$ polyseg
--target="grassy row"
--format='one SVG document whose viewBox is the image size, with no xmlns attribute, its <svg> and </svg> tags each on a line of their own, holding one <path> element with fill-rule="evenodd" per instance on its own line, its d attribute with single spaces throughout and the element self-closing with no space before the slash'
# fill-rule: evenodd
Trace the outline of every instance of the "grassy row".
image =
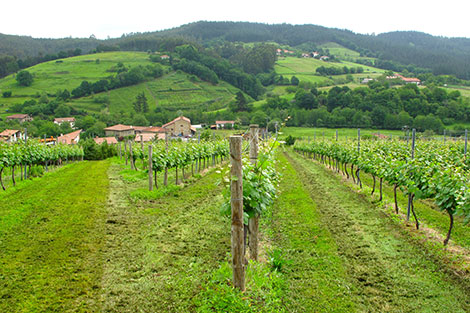
<svg viewBox="0 0 470 313">
<path fill-rule="evenodd" d="M 97 311 L 98 305 L 96 294 L 100 284 L 102 260 L 99 253 L 103 243 L 103 231 L 102 227 L 106 211 L 106 200 L 108 185 L 106 173 L 109 162 L 81 162 L 67 166 L 53 173 L 49 173 L 38 181 L 27 181 L 15 188 L 8 190 L 0 199 L 0 286 L 0 312 L 30 312 Z"/>
<path fill-rule="evenodd" d="M 341 178 L 330 171 L 322 165 L 303 158 L 291 152 L 289 156 L 304 185 L 319 208 L 322 221 L 332 234 L 334 238 L 347 275 L 346 279 L 352 285 L 351 294 L 359 311 L 380 312 L 467 312 L 470 308 L 470 287 L 466 278 L 459 278 L 438 258 L 419 241 L 414 241 L 402 223 L 397 223 L 366 198 L 352 191 L 350 187 L 342 183 Z"/>
</svg>

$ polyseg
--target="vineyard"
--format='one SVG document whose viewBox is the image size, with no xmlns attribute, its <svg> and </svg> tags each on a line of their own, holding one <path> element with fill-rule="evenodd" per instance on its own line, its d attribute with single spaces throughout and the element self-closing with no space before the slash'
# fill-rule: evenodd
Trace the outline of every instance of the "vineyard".
<svg viewBox="0 0 470 313">
<path fill-rule="evenodd" d="M 30 141 L 26 143 L 20 142 L 17 144 L 8 144 L 0 142 L 0 184 L 3 190 L 6 190 L 2 177 L 2 173 L 7 170 L 10 170 L 13 185 L 16 185 L 15 176 L 15 168 L 20 168 L 21 179 L 26 179 L 29 175 L 33 166 L 42 166 L 46 171 L 49 165 L 58 164 L 70 160 L 78 160 L 83 158 L 83 149 L 79 146 L 60 144 L 49 146 L 47 146 L 36 141 Z M 23 174 L 23 168 L 25 168 L 24 175 Z"/>
<path fill-rule="evenodd" d="M 405 311 L 466 312 L 470 310 L 470 265 L 468 255 L 470 240 L 467 223 L 470 217 L 467 183 L 470 167 L 463 142 L 385 140 L 298 140 L 291 149 L 274 139 L 259 139 L 255 127 L 229 139 L 192 141 L 164 140 L 150 143 L 120 142 L 116 148 L 117 156 L 107 160 L 72 162 L 27 184 L 10 185 L 0 196 L 0 276 L 0 311 L 5 312 L 27 311 L 54 312 L 87 311 L 92 312 L 308 312 L 401 312 Z M 78 146 L 51 146 L 29 141 L 21 144 L 0 146 L 1 171 L 9 173 L 31 167 L 50 168 L 68 160 L 82 160 L 84 150 Z M 435 242 L 427 233 L 433 226 L 440 237 Z"/>
<path fill-rule="evenodd" d="M 353 141 L 340 143 L 321 141 L 312 143 L 304 142 L 297 142 L 294 149 L 321 161 L 328 166 L 342 172 L 349 178 L 350 177 L 361 186 L 360 171 L 372 175 L 374 181 L 372 195 L 376 190 L 376 178 L 379 179 L 380 202 L 382 198 L 382 185 L 384 181 L 394 187 L 395 210 L 398 214 L 398 207 L 396 199 L 397 188 L 402 189 L 409 197 L 409 207 L 415 219 L 417 228 L 419 228 L 419 223 L 413 208 L 413 199 L 434 199 L 440 210 L 446 211 L 450 219 L 449 229 L 444 242 L 445 246 L 449 241 L 454 221 L 454 215 L 462 216 L 466 224 L 470 219 L 470 195 L 467 185 L 470 176 L 468 172 L 469 168 L 464 145 L 457 143 L 445 143 L 438 141 L 421 142 L 412 149 L 401 141 L 365 141 L 358 143 Z M 347 172 L 349 164 L 351 173 Z M 407 220 L 411 216 L 408 211 Z"/>
</svg>

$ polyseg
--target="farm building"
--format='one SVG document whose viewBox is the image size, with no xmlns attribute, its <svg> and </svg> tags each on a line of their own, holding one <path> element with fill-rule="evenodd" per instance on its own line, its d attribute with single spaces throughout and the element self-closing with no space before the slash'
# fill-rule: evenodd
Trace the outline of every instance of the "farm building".
<svg viewBox="0 0 470 313">
<path fill-rule="evenodd" d="M 63 124 L 64 123 L 69 123 L 72 128 L 75 126 L 75 118 L 71 117 L 67 117 L 65 118 L 56 118 L 54 119 L 54 123 L 59 125 L 59 126 Z"/>
<path fill-rule="evenodd" d="M 231 128 L 233 128 L 235 124 L 235 121 L 216 121 L 216 129 L 223 129 L 228 127 L 229 124 Z"/>
<path fill-rule="evenodd" d="M 176 118 L 172 121 L 168 123 L 163 125 L 162 127 L 166 129 L 171 135 L 176 136 L 189 136 L 195 133 L 197 131 L 192 127 L 190 119 L 183 116 L 181 116 Z"/>
<path fill-rule="evenodd" d="M 114 137 L 95 137 L 94 140 L 97 144 L 101 144 L 105 142 L 109 145 L 113 144 L 117 144 L 118 143 L 116 138 Z"/>
<path fill-rule="evenodd" d="M 106 136 L 124 137 L 127 136 L 134 136 L 135 134 L 135 129 L 131 126 L 129 126 L 121 124 L 116 124 L 118 125 L 111 126 L 104 129 L 105 131 Z"/>
<path fill-rule="evenodd" d="M 18 130 L 9 129 L 3 130 L 5 131 L 0 132 L 0 141 L 7 142 L 16 142 L 20 139 L 24 139 L 24 134 L 20 133 L 22 132 Z"/>
<path fill-rule="evenodd" d="M 33 120 L 33 118 L 27 114 L 13 114 L 15 115 L 7 116 L 6 119 L 10 121 L 16 120 L 20 122 L 21 123 L 28 122 Z"/>
<path fill-rule="evenodd" d="M 80 139 L 80 134 L 82 131 L 83 130 L 78 130 L 71 133 L 59 136 L 57 141 L 59 142 L 57 143 L 62 143 L 70 145 L 74 144 L 78 144 L 78 143 Z"/>
</svg>

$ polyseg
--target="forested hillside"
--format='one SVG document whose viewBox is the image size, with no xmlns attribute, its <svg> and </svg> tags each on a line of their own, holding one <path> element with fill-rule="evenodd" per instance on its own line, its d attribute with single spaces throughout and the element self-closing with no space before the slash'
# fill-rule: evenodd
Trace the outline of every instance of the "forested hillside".
<svg viewBox="0 0 470 313">
<path fill-rule="evenodd" d="M 121 50 L 125 51 L 170 50 L 179 45 L 186 43 L 198 43 L 207 46 L 220 45 L 223 41 L 234 42 L 275 42 L 282 45 L 288 45 L 293 47 L 314 48 L 328 42 L 334 42 L 358 52 L 361 56 L 365 56 L 377 58 L 375 66 L 390 70 L 399 71 L 406 69 L 412 72 L 423 72 L 429 69 L 435 74 L 451 74 L 464 79 L 470 79 L 470 39 L 437 37 L 417 32 L 394 32 L 377 35 L 369 35 L 357 34 L 350 31 L 323 27 L 314 25 L 300 25 L 280 24 L 270 25 L 258 23 L 232 22 L 206 22 L 202 21 L 163 31 L 134 34 L 124 34 L 119 38 L 104 40 L 98 40 L 92 37 L 87 39 L 35 39 L 27 37 L 0 35 L 0 55 L 7 55 L 15 57 L 21 60 L 20 65 L 24 64 L 33 65 L 30 59 L 28 63 L 24 59 L 51 56 L 80 48 L 85 53 L 96 51 Z M 0 75 L 2 75 L 2 64 L 7 61 L 0 59 Z"/>
</svg>

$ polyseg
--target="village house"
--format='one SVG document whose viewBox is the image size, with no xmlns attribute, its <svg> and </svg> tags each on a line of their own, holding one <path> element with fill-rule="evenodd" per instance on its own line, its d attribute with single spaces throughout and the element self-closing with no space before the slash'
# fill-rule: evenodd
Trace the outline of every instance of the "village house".
<svg viewBox="0 0 470 313">
<path fill-rule="evenodd" d="M 73 128 L 75 125 L 75 118 L 71 117 L 66 117 L 64 118 L 56 118 L 54 119 L 54 123 L 60 126 L 61 125 L 64 123 L 69 123 L 71 128 Z"/>
<path fill-rule="evenodd" d="M 406 83 L 413 83 L 417 85 L 420 85 L 421 83 L 420 79 L 416 78 L 408 78 L 403 76 L 399 74 L 395 74 L 391 76 L 386 76 L 386 79 L 399 79 Z"/>
<path fill-rule="evenodd" d="M 162 60 L 166 60 L 170 59 L 170 56 L 169 55 L 163 55 L 160 57 Z"/>
<path fill-rule="evenodd" d="M 80 139 L 80 134 L 82 131 L 83 130 L 79 130 L 63 135 L 59 136 L 57 140 L 58 143 L 66 144 L 69 145 L 78 144 L 78 143 Z"/>
<path fill-rule="evenodd" d="M 106 142 L 108 145 L 117 144 L 118 142 L 116 138 L 114 137 L 95 137 L 94 139 L 95 143 L 100 144 L 102 144 Z"/>
<path fill-rule="evenodd" d="M 22 132 L 18 130 L 9 129 L 3 130 L 5 131 L 0 132 L 0 141 L 7 142 L 9 143 L 16 142 L 20 139 L 23 139 L 24 141 L 24 134 L 20 133 Z"/>
<path fill-rule="evenodd" d="M 21 123 L 28 122 L 33 120 L 33 118 L 27 114 L 13 114 L 15 115 L 8 116 L 6 117 L 7 121 L 11 121 L 15 120 L 20 122 Z"/>
<path fill-rule="evenodd" d="M 235 124 L 235 121 L 216 121 L 216 129 L 222 129 L 227 128 L 228 125 L 231 125 L 231 128 L 233 128 Z"/>
<path fill-rule="evenodd" d="M 170 122 L 161 126 L 165 129 L 173 136 L 189 136 L 195 133 L 196 131 L 197 130 L 192 127 L 190 119 L 183 116 L 181 116 L 176 118 Z"/>
<path fill-rule="evenodd" d="M 131 126 L 129 126 L 121 124 L 116 124 L 118 125 L 111 126 L 104 129 L 107 137 L 112 136 L 119 137 L 134 136 L 135 134 L 135 129 Z"/>
<path fill-rule="evenodd" d="M 325 61 L 325 62 L 329 60 L 329 57 L 327 56 L 321 56 L 320 59 L 321 61 Z"/>
</svg>

